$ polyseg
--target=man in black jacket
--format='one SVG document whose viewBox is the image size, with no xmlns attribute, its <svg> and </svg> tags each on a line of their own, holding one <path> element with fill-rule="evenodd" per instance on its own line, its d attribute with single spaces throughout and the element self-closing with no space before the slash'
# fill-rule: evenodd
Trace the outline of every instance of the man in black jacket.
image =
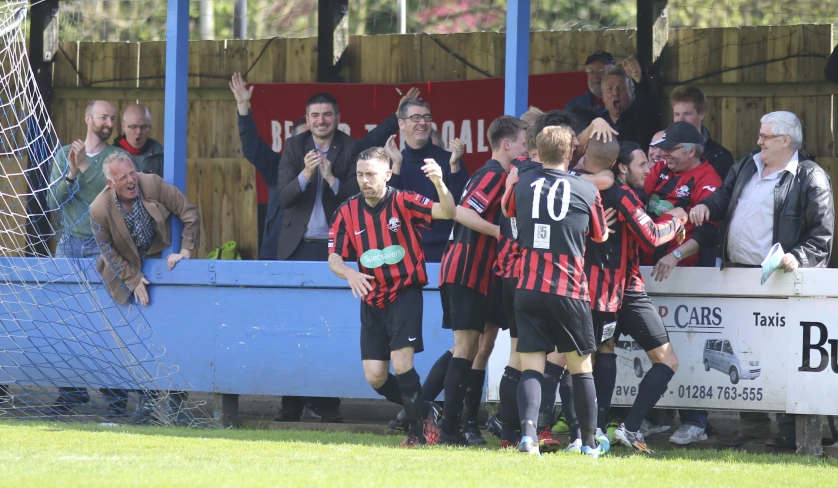
<svg viewBox="0 0 838 488">
<path fill-rule="evenodd" d="M 749 155 L 732 168 L 722 187 L 691 210 L 690 220 L 698 226 L 706 219 L 722 221 L 721 240 L 722 267 L 759 267 L 773 245 L 779 242 L 785 253 L 780 266 L 787 272 L 792 272 L 798 267 L 810 268 L 827 266 L 831 254 L 834 226 L 834 213 L 832 191 L 829 176 L 815 163 L 807 159 L 799 152 L 803 137 L 801 123 L 792 112 L 771 112 L 762 117 L 758 141 L 760 152 Z M 737 446 L 755 438 L 769 436 L 770 422 L 766 413 L 741 413 L 745 430 L 721 441 L 726 445 Z M 765 442 L 770 447 L 793 449 L 796 443 L 794 415 L 778 413 L 779 434 Z"/>
<path fill-rule="evenodd" d="M 654 93 L 651 81 L 648 77 L 643 75 L 642 69 L 636 59 L 630 58 L 623 61 L 619 66 L 609 69 L 605 74 L 602 80 L 602 95 L 604 102 L 604 106 L 601 110 L 600 114 L 618 134 L 618 141 L 632 141 L 643 147 L 647 147 L 651 142 L 653 134 L 658 131 L 660 124 L 660 106 Z"/>
<path fill-rule="evenodd" d="M 229 85 L 237 101 L 239 130 L 244 157 L 258 170 L 269 189 L 269 196 L 262 244 L 259 251 L 259 259 L 267 260 L 288 259 L 300 241 L 300 237 L 295 241 L 284 242 L 286 248 L 293 246 L 292 251 L 280 256 L 280 236 L 283 225 L 284 213 L 281 209 L 279 194 L 280 155 L 272 150 L 271 146 L 259 136 L 250 110 L 249 103 L 253 87 L 247 88 L 240 74 L 235 72 Z M 340 152 L 340 161 L 352 160 L 363 149 L 375 146 L 383 146 L 390 135 L 394 134 L 399 130 L 396 114 L 386 119 L 363 138 L 355 140 L 342 133 L 337 134 L 338 139 L 351 141 L 350 145 L 341 144 L 340 150 L 335 145 L 335 153 Z M 413 89 L 402 100 L 416 98 L 418 90 Z M 355 183 L 354 168 L 349 178 Z M 291 142 L 291 138 L 285 141 L 286 151 Z M 302 134 L 311 133 L 307 128 Z M 309 190 L 316 190 L 316 185 L 312 186 Z M 328 213 L 327 220 L 331 219 L 332 214 Z M 308 219 L 306 221 L 299 224 L 305 226 Z M 309 134 L 308 141 L 313 138 Z M 292 132 L 297 137 L 296 130 Z"/>
<path fill-rule="evenodd" d="M 733 154 L 711 138 L 709 133 L 703 124 L 706 114 L 706 98 L 703 92 L 695 85 L 686 85 L 675 88 L 669 96 L 673 112 L 673 122 L 686 121 L 698 129 L 704 140 L 704 157 L 719 175 L 723 182 L 734 163 Z"/>
</svg>

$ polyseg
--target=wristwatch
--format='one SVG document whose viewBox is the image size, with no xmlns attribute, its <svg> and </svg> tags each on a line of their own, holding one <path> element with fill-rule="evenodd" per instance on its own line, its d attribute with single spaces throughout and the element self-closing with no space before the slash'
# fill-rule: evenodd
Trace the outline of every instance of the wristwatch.
<svg viewBox="0 0 838 488">
<path fill-rule="evenodd" d="M 682 261 L 683 256 L 680 250 L 677 249 L 672 252 L 672 253 L 675 258 L 680 262 L 681 259 Z"/>
</svg>

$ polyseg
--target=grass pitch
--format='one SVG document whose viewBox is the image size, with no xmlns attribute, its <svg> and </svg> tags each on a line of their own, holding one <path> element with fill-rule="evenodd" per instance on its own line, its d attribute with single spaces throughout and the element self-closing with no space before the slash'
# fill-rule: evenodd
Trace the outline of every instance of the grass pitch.
<svg viewBox="0 0 838 488">
<path fill-rule="evenodd" d="M 105 428 L 95 425 L 7 422 L 0 425 L 0 486 L 19 487 L 56 486 L 112 487 L 117 486 L 271 486 L 439 486 L 553 486 L 678 487 L 705 486 L 709 487 L 838 486 L 838 461 L 785 455 L 752 455 L 734 451 L 674 450 L 663 452 L 651 458 L 633 454 L 617 446 L 608 457 L 593 460 L 580 455 L 552 454 L 536 458 L 497 449 L 496 441 L 488 449 L 434 448 L 407 450 L 396 448 L 400 437 L 304 431 L 201 430 L 178 428 L 134 427 Z"/>
</svg>

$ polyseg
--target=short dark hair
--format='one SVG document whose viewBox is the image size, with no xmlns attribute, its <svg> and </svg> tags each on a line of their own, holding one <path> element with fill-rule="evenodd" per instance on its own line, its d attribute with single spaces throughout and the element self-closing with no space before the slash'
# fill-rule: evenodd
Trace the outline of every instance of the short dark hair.
<svg viewBox="0 0 838 488">
<path fill-rule="evenodd" d="M 675 88 L 670 95 L 670 104 L 683 103 L 691 102 L 699 114 L 706 113 L 706 97 L 701 89 L 694 85 L 683 85 Z"/>
<path fill-rule="evenodd" d="M 638 150 L 643 151 L 642 147 L 636 143 L 632 141 L 624 141 L 620 143 L 619 153 L 614 169 L 615 173 L 619 173 L 616 168 L 617 164 L 622 164 L 628 167 L 632 160 L 632 155 L 634 151 Z"/>
<path fill-rule="evenodd" d="M 299 127 L 306 124 L 307 122 L 305 117 L 302 117 L 293 124 L 291 130 L 291 134 L 293 135 Z"/>
<path fill-rule="evenodd" d="M 411 99 L 405 101 L 399 105 L 398 112 L 398 118 L 403 119 L 407 118 L 407 114 L 410 107 L 414 106 L 419 107 L 426 107 L 429 111 L 431 110 L 430 105 L 426 102 L 422 100 L 418 99 Z"/>
<path fill-rule="evenodd" d="M 531 151 L 537 148 L 536 140 L 538 135 L 542 132 L 545 127 L 552 126 L 567 127 L 572 129 L 576 121 L 570 112 L 562 110 L 552 110 L 538 117 L 533 125 L 529 127 L 526 137 L 527 145 L 527 149 Z"/>
<path fill-rule="evenodd" d="M 306 105 L 306 114 L 308 114 L 309 107 L 315 104 L 331 104 L 335 113 L 339 113 L 339 107 L 337 101 L 334 96 L 328 93 L 319 93 L 312 96 L 308 101 Z"/>
<path fill-rule="evenodd" d="M 501 116 L 493 121 L 490 125 L 487 132 L 487 137 L 493 150 L 499 150 L 503 139 L 513 139 L 517 138 L 518 133 L 527 129 L 527 124 L 523 121 L 517 118 L 510 116 Z"/>
<path fill-rule="evenodd" d="M 590 107 L 579 105 L 568 110 L 575 122 L 574 123 L 573 128 L 577 136 L 587 129 L 599 115 L 597 111 Z"/>
<path fill-rule="evenodd" d="M 378 160 L 383 162 L 390 163 L 390 158 L 386 151 L 383 147 L 371 147 L 362 151 L 358 156 L 357 161 L 366 160 L 364 161 L 373 160 Z"/>
<path fill-rule="evenodd" d="M 596 138 L 591 138 L 588 143 L 585 155 L 586 164 L 589 161 L 601 170 L 607 169 L 611 167 L 617 159 L 620 149 L 618 141 L 615 137 L 610 141 L 604 142 Z"/>
</svg>

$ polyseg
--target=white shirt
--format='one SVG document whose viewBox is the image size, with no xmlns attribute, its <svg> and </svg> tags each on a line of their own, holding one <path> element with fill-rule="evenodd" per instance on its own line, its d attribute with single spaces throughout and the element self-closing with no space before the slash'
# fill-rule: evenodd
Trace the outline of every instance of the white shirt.
<svg viewBox="0 0 838 488">
<path fill-rule="evenodd" d="M 743 188 L 729 226 L 729 231 L 727 247 L 727 259 L 733 263 L 749 265 L 760 265 L 768 254 L 773 244 L 774 206 L 775 202 L 774 195 L 775 188 L 779 184 L 784 171 L 796 175 L 799 161 L 799 155 L 796 151 L 784 168 L 763 178 L 762 173 L 765 166 L 758 154 L 753 157 L 757 169 L 755 174 Z"/>
</svg>

